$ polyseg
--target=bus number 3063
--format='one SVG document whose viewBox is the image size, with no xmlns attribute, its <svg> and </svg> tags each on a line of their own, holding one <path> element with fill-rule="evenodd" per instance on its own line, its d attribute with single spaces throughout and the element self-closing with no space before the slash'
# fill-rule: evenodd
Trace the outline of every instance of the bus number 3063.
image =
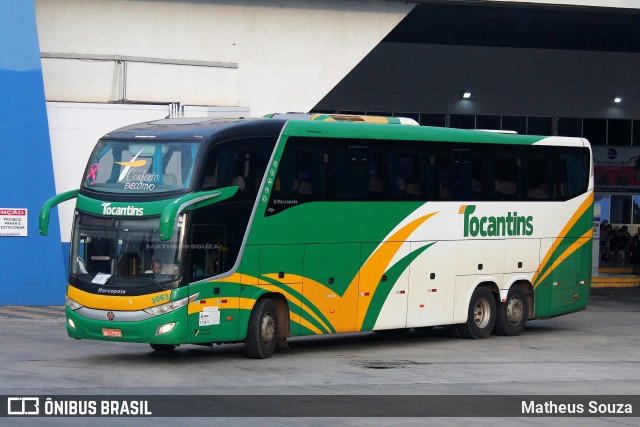
<svg viewBox="0 0 640 427">
<path fill-rule="evenodd" d="M 156 304 L 165 301 L 169 302 L 169 296 L 165 294 L 163 294 L 151 298 L 152 304 Z"/>
</svg>

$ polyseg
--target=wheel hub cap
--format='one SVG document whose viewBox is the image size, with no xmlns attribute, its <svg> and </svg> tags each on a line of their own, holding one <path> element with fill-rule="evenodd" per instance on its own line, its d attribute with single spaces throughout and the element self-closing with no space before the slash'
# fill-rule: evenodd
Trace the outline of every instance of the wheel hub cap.
<svg viewBox="0 0 640 427">
<path fill-rule="evenodd" d="M 267 345 L 272 342 L 275 337 L 275 321 L 273 317 L 268 313 L 262 318 L 261 329 L 261 339 L 264 344 Z"/>
</svg>

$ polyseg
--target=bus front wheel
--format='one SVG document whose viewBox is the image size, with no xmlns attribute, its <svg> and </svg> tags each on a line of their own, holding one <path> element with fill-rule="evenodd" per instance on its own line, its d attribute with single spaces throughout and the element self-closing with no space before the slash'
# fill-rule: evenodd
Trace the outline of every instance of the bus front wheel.
<svg viewBox="0 0 640 427">
<path fill-rule="evenodd" d="M 269 358 L 274 352 L 277 340 L 277 321 L 275 303 L 270 299 L 262 299 L 257 302 L 252 311 L 250 316 L 244 350 L 245 355 L 250 358 L 259 359 Z"/>
<path fill-rule="evenodd" d="M 520 334 L 523 330 L 526 324 L 528 312 L 528 306 L 527 297 L 522 287 L 517 286 L 510 289 L 507 296 L 507 300 L 503 303 L 499 304 L 497 311 L 497 317 L 495 327 L 496 334 L 507 336 L 515 336 Z"/>
<path fill-rule="evenodd" d="M 473 292 L 469 306 L 468 313 L 467 322 L 458 326 L 461 335 L 466 338 L 471 339 L 479 339 L 488 337 L 492 332 L 496 319 L 496 304 L 495 299 L 491 291 L 485 287 L 479 287 Z"/>
</svg>

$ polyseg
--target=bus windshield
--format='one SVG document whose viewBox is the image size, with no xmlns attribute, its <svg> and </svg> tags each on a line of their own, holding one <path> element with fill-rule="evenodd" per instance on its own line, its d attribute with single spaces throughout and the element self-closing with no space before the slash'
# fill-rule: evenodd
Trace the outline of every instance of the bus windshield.
<svg viewBox="0 0 640 427">
<path fill-rule="evenodd" d="M 191 142 L 158 142 L 136 141 L 132 142 L 107 140 L 100 140 L 95 148 L 84 175 L 82 188 L 104 192 L 130 194 L 150 194 L 164 192 L 185 190 L 190 187 L 196 157 L 200 144 Z"/>
<path fill-rule="evenodd" d="M 78 212 L 73 236 L 70 272 L 72 277 L 85 284 L 101 285 L 123 288 L 156 286 L 163 289 L 177 287 L 181 272 L 181 259 L 180 242 L 185 216 L 179 217 L 170 241 L 160 241 L 158 217 L 145 219 L 123 219 L 99 217 Z"/>
</svg>

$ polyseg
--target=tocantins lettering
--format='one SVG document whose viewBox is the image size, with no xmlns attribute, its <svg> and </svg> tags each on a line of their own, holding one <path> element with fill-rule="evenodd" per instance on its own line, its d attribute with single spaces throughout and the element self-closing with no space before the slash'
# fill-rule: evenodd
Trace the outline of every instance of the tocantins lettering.
<svg viewBox="0 0 640 427">
<path fill-rule="evenodd" d="M 111 203 L 102 203 L 103 210 L 102 214 L 105 215 L 130 216 L 144 216 L 144 209 L 133 206 L 117 207 L 110 207 Z"/>
<path fill-rule="evenodd" d="M 459 213 L 464 214 L 464 237 L 475 237 L 479 236 L 484 237 L 513 236 L 531 236 L 533 233 L 533 216 L 519 216 L 517 212 L 508 212 L 506 216 L 484 216 L 480 217 L 471 215 L 476 211 L 476 205 L 467 205 L 461 207 Z"/>
</svg>

